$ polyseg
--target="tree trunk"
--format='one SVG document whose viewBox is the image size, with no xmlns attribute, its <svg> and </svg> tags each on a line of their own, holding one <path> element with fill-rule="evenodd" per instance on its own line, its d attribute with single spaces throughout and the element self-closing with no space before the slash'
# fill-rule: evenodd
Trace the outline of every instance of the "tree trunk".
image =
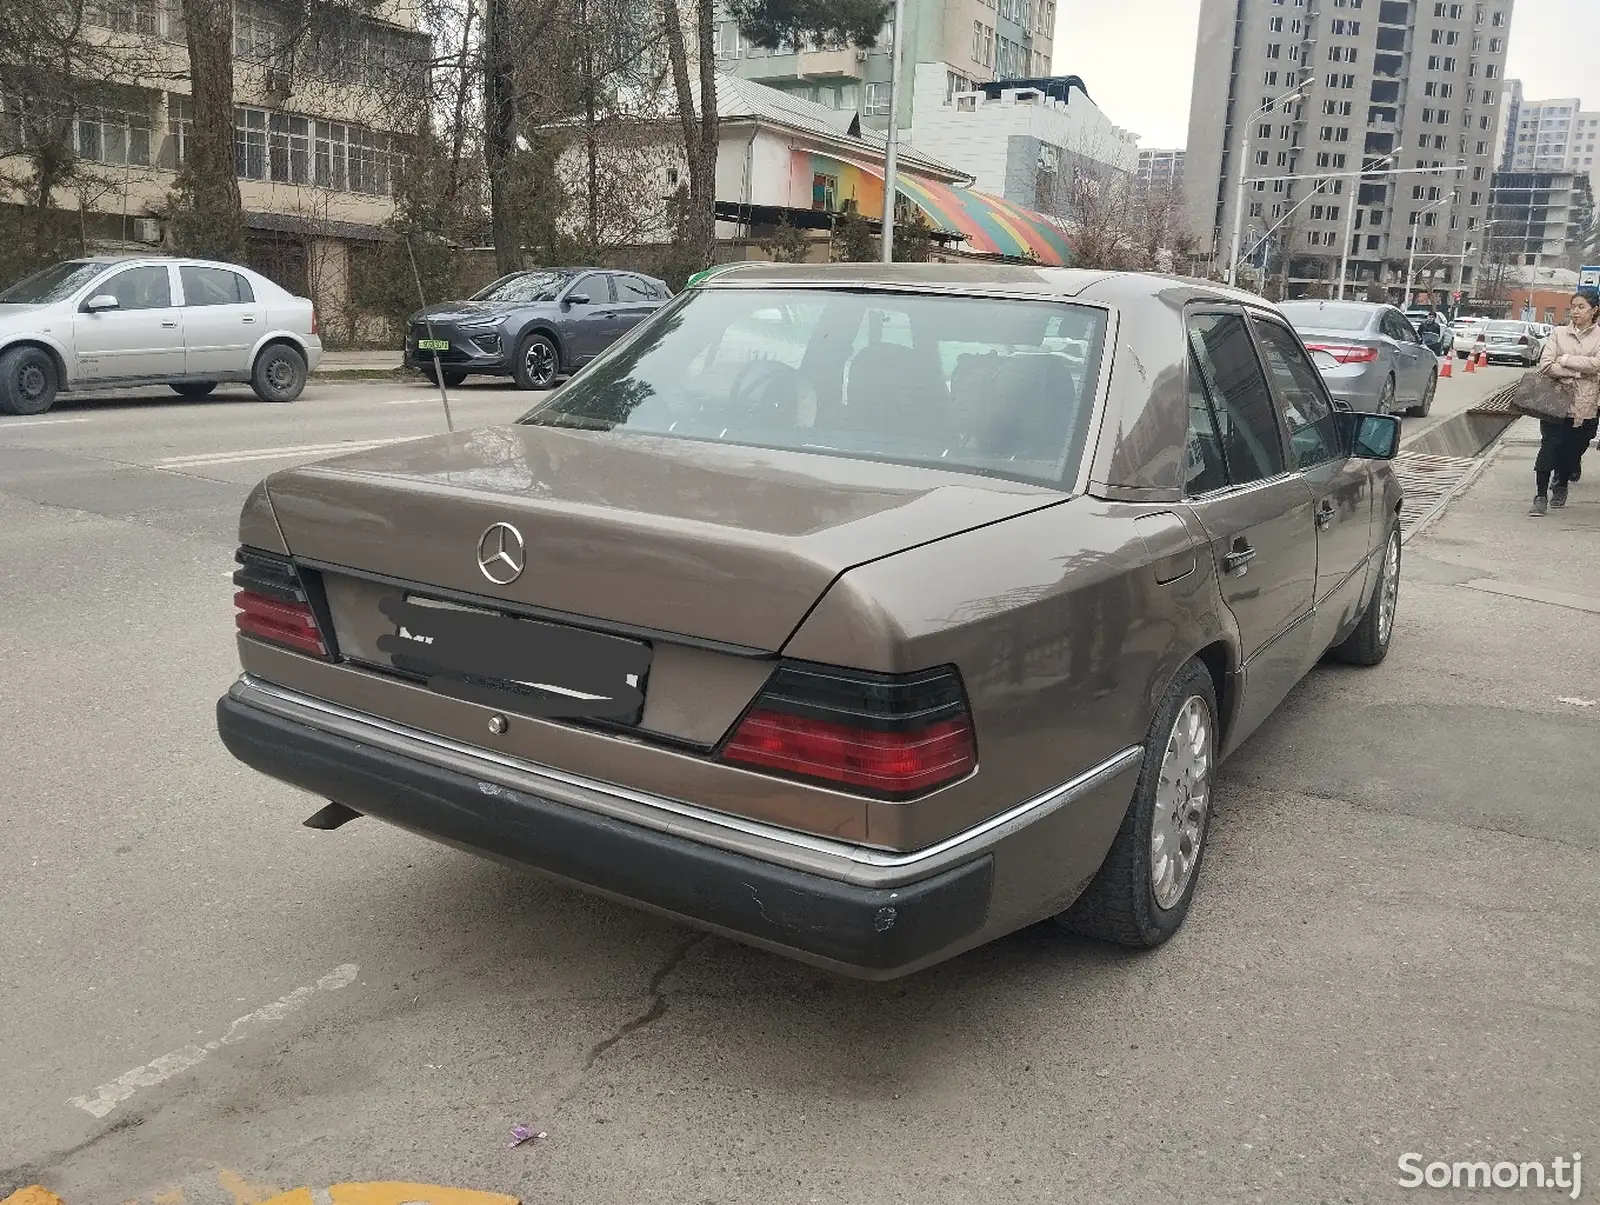
<svg viewBox="0 0 1600 1205">
<path fill-rule="evenodd" d="M 235 153 L 232 6 L 225 0 L 182 0 L 191 69 L 193 126 L 179 180 L 181 200 L 174 231 L 179 250 L 194 256 L 237 262 L 244 256 L 243 225 Z"/>
<path fill-rule="evenodd" d="M 598 182 L 598 148 L 596 86 L 593 44 L 593 18 L 586 0 L 581 7 L 585 112 L 585 145 L 587 165 L 587 213 L 586 230 L 588 247 L 591 255 L 599 245 L 600 237 Z"/>
<path fill-rule="evenodd" d="M 475 6 L 469 3 L 464 6 L 461 48 L 457 67 L 456 92 L 452 128 L 452 146 L 446 198 L 447 205 L 452 209 L 461 187 L 469 85 L 469 60 L 471 27 Z"/>
<path fill-rule="evenodd" d="M 688 49 L 676 0 L 663 0 L 667 45 L 676 94 L 689 177 L 688 202 L 684 220 L 683 253 L 694 270 L 708 266 L 713 260 L 715 237 L 715 201 L 718 130 L 712 0 L 694 0 L 700 89 L 700 111 L 696 113 L 688 69 Z"/>
<path fill-rule="evenodd" d="M 506 0 L 488 0 L 485 13 L 485 164 L 489 178 L 492 234 L 498 271 L 503 274 L 518 270 L 524 265 L 518 244 L 509 177 L 511 157 L 515 149 L 516 113 L 509 5 Z"/>
</svg>

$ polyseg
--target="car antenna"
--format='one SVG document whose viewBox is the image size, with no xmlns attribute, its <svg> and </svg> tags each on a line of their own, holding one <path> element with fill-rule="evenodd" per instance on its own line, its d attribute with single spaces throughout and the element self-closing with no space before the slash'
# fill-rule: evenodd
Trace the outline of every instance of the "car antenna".
<svg viewBox="0 0 1600 1205">
<path fill-rule="evenodd" d="M 435 371 L 435 381 L 439 390 L 446 420 L 447 430 L 454 432 L 453 420 L 446 385 L 436 348 L 431 350 Z M 408 233 L 404 238 L 418 294 L 420 307 L 426 312 L 427 304 Z M 430 320 L 424 311 L 423 320 L 427 327 L 429 342 L 435 342 Z"/>
</svg>

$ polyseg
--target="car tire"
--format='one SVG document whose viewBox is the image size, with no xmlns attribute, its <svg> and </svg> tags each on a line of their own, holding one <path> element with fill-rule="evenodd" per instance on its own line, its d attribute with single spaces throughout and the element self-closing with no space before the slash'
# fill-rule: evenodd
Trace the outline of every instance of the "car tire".
<svg viewBox="0 0 1600 1205">
<path fill-rule="evenodd" d="M 518 387 L 525 390 L 548 390 L 554 387 L 560 366 L 558 347 L 547 335 L 535 332 L 525 337 L 518 346 L 513 366 L 513 376 Z"/>
<path fill-rule="evenodd" d="M 1382 415 L 1391 413 L 1395 404 L 1396 390 L 1396 384 L 1394 376 L 1390 375 L 1386 380 L 1378 400 L 1376 413 Z"/>
<path fill-rule="evenodd" d="M 1401 539 L 1397 524 L 1390 529 L 1377 583 L 1359 622 L 1349 636 L 1332 650 L 1335 658 L 1349 664 L 1364 666 L 1376 666 L 1384 660 L 1391 645 L 1400 585 Z"/>
<path fill-rule="evenodd" d="M 212 393 L 217 386 L 217 382 L 184 382 L 180 383 L 172 383 L 168 386 L 179 396 L 190 399 L 197 399 L 205 397 Z"/>
<path fill-rule="evenodd" d="M 1077 901 L 1056 920 L 1065 927 L 1084 936 L 1132 947 L 1149 948 L 1165 943 L 1179 928 L 1187 915 L 1199 876 L 1209 829 L 1217 747 L 1217 708 L 1214 682 L 1205 664 L 1193 658 L 1184 665 L 1166 691 L 1150 725 L 1144 745 L 1145 755 L 1130 804 L 1102 867 Z M 1158 856 L 1154 843 L 1160 839 L 1163 852 Z M 1175 859 L 1167 852 L 1170 847 L 1180 855 Z"/>
<path fill-rule="evenodd" d="M 48 352 L 36 347 L 23 346 L 10 349 L 0 356 L 0 413 L 15 415 L 37 415 L 48 411 L 54 403 L 59 384 L 55 362 Z"/>
<path fill-rule="evenodd" d="M 431 364 L 425 364 L 421 370 L 422 374 L 427 380 L 436 384 L 441 374 L 445 386 L 451 388 L 458 386 L 467 378 L 468 374 L 461 371 L 443 370 L 438 375 Z"/>
<path fill-rule="evenodd" d="M 1437 373 L 1433 373 L 1425 390 L 1423 397 L 1419 403 L 1406 411 L 1407 416 L 1411 417 L 1426 418 L 1429 414 L 1436 394 L 1438 378 Z"/>
<path fill-rule="evenodd" d="M 258 356 L 252 372 L 251 387 L 261 401 L 280 403 L 292 402 L 302 393 L 307 379 L 307 367 L 305 359 L 294 347 L 281 343 L 268 345 Z"/>
</svg>

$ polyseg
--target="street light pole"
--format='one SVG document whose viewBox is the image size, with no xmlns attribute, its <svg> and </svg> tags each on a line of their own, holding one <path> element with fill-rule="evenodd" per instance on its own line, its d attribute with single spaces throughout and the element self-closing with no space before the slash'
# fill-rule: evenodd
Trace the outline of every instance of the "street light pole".
<svg viewBox="0 0 1600 1205">
<path fill-rule="evenodd" d="M 905 0 L 895 0 L 894 6 L 889 97 L 889 124 L 887 128 L 884 179 L 884 198 L 881 240 L 882 263 L 892 263 L 897 185 L 898 129 L 898 109 L 901 80 L 901 65 Z"/>
<path fill-rule="evenodd" d="M 1405 292 L 1402 307 L 1409 307 L 1412 303 L 1414 283 L 1414 268 L 1415 254 L 1421 226 L 1420 220 L 1412 229 L 1408 257 Z M 1454 199 L 1455 189 L 1451 192 L 1424 206 L 1418 213 L 1419 219 L 1431 209 Z"/>
<path fill-rule="evenodd" d="M 1230 257 L 1225 279 L 1228 285 L 1233 286 L 1236 282 L 1236 269 L 1238 264 L 1246 189 L 1251 128 L 1258 117 L 1275 109 L 1283 102 L 1302 96 L 1307 83 L 1259 108 L 1246 120 L 1240 145 L 1238 177 L 1230 247 Z"/>
<path fill-rule="evenodd" d="M 1347 272 L 1354 226 L 1354 221 L 1361 181 L 1381 163 L 1393 161 L 1396 156 L 1393 152 L 1378 159 L 1370 167 L 1364 163 L 1361 175 L 1355 179 L 1347 208 L 1346 223 L 1341 251 L 1340 270 L 1337 297 L 1340 301 L 1345 299 Z"/>
</svg>

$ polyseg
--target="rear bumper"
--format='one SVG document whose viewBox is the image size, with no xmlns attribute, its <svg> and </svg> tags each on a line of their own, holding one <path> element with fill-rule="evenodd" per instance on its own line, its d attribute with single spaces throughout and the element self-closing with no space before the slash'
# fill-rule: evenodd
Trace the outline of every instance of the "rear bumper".
<svg viewBox="0 0 1600 1205">
<path fill-rule="evenodd" d="M 305 718 L 306 708 L 271 706 L 271 696 L 245 681 L 217 703 L 218 734 L 233 756 L 262 773 L 353 809 L 454 846 L 525 865 L 563 881 L 652 909 L 757 945 L 866 978 L 892 978 L 970 945 L 989 918 L 996 860 L 989 847 L 936 863 L 925 876 L 873 886 L 773 862 L 681 835 L 693 825 L 682 823 L 651 827 L 558 801 L 529 790 L 514 790 L 465 770 L 458 755 L 448 765 L 426 755 L 420 741 L 401 752 L 391 726 L 372 725 L 371 742 L 346 719 L 340 731 Z"/>
</svg>

